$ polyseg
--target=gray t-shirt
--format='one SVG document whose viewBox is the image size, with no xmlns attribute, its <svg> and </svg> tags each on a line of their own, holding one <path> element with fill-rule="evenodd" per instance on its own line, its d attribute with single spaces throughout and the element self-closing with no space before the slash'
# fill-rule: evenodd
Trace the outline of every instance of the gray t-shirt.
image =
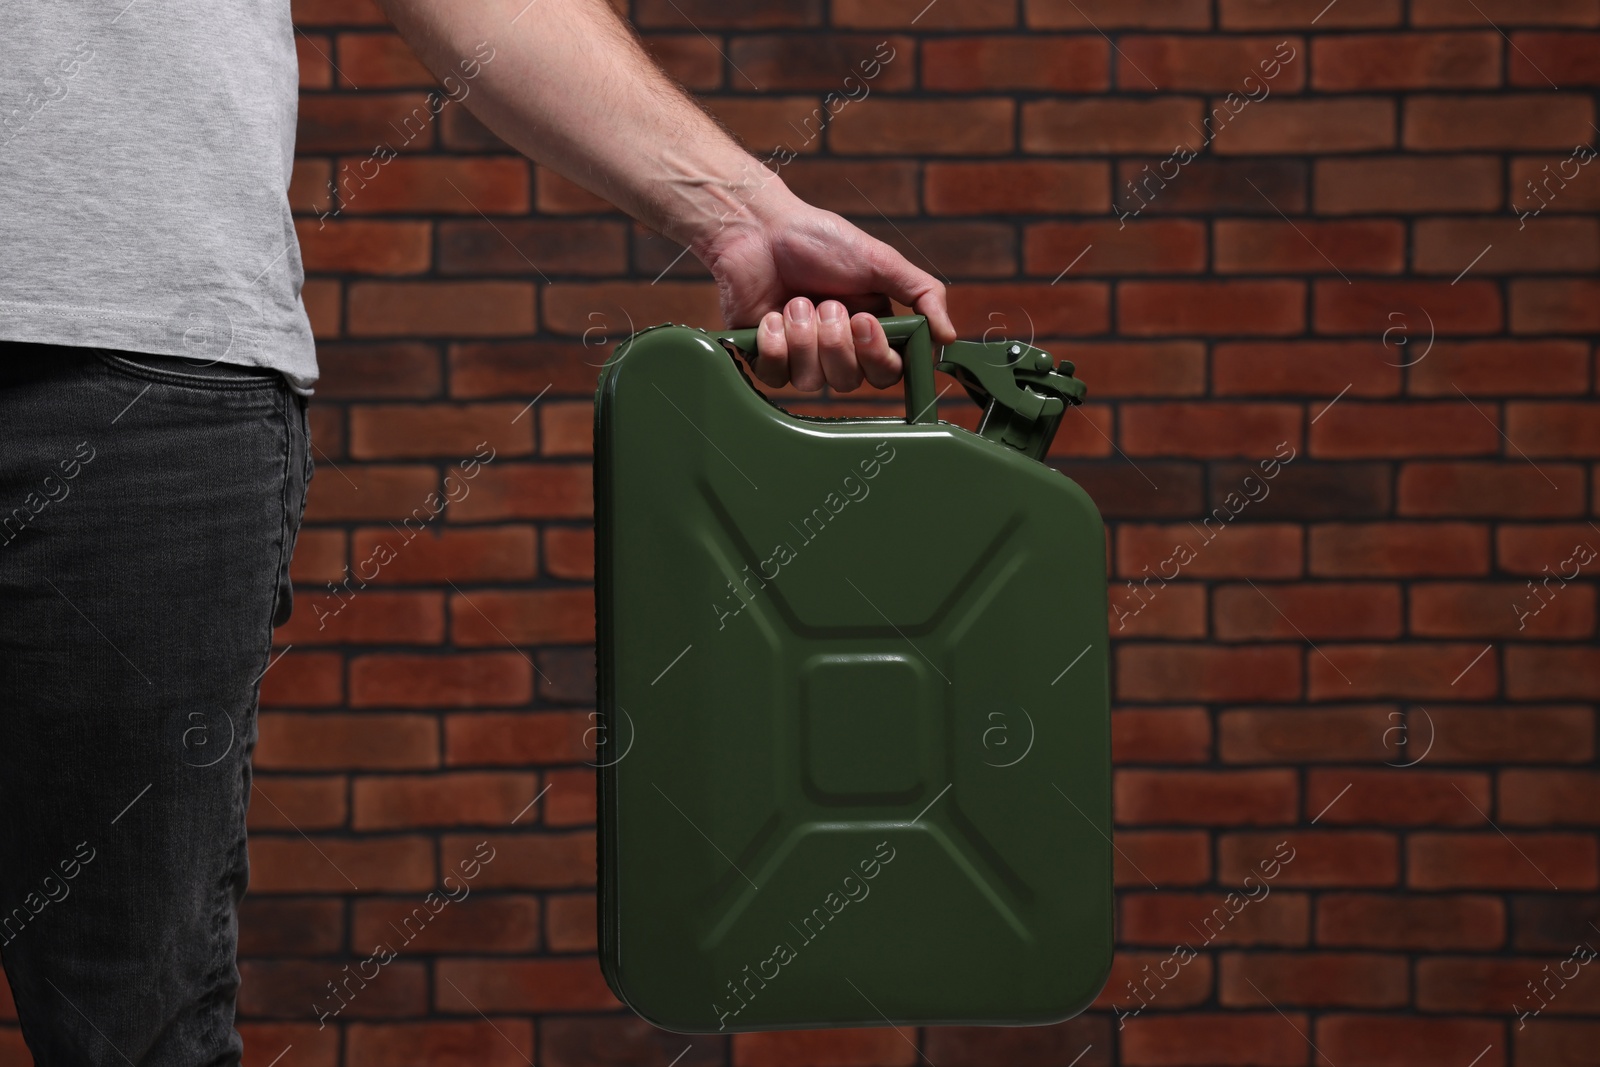
<svg viewBox="0 0 1600 1067">
<path fill-rule="evenodd" d="M 0 14 L 0 339 L 191 357 L 279 369 L 300 392 L 308 392 L 317 375 L 310 325 L 300 298 L 303 270 L 286 194 L 292 170 L 297 98 L 297 61 L 289 0 L 10 0 Z"/>
</svg>

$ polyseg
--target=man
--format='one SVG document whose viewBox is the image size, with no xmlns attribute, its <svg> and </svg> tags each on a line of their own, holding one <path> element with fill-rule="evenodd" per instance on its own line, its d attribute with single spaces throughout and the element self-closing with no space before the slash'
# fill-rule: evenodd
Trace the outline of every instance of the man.
<svg viewBox="0 0 1600 1067">
<path fill-rule="evenodd" d="M 12 0 L 0 44 L 0 947 L 26 1041 L 41 1067 L 123 1064 L 180 1067 L 236 1063 L 236 910 L 248 876 L 244 837 L 258 681 L 270 665 L 271 630 L 289 615 L 288 565 L 311 471 L 305 402 L 317 375 L 287 197 L 296 102 L 294 37 L 287 0 L 85 0 L 73 4 Z M 388 15 L 439 77 L 473 77 L 465 104 L 512 146 L 608 199 L 697 255 L 715 275 L 729 325 L 761 325 L 756 374 L 771 386 L 887 386 L 901 370 L 873 316 L 892 297 L 929 316 L 936 341 L 954 340 L 941 285 L 835 215 L 806 206 L 738 146 L 647 60 L 605 0 L 385 0 Z"/>
</svg>

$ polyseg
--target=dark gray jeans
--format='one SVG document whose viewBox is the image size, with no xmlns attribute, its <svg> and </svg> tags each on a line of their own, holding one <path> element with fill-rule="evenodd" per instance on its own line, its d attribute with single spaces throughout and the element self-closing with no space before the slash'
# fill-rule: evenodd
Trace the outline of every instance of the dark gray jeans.
<svg viewBox="0 0 1600 1067">
<path fill-rule="evenodd" d="M 235 1029 L 237 907 L 247 883 L 245 828 L 259 681 L 269 665 L 272 628 L 289 614 L 288 566 L 311 472 L 305 402 L 271 372 L 103 350 L 0 342 L 0 949 L 27 1043 L 40 1067 L 205 1067 L 240 1063 L 241 1043 Z"/>
</svg>

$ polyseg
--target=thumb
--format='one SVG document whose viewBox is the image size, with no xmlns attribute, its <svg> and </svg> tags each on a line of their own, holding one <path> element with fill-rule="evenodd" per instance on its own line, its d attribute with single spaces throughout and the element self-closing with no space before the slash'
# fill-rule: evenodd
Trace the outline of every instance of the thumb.
<svg viewBox="0 0 1600 1067">
<path fill-rule="evenodd" d="M 933 340 L 939 344 L 947 344 L 957 340 L 957 334 L 949 315 L 944 284 L 913 265 L 889 245 L 878 242 L 868 260 L 874 289 L 913 309 L 928 319 Z"/>
</svg>

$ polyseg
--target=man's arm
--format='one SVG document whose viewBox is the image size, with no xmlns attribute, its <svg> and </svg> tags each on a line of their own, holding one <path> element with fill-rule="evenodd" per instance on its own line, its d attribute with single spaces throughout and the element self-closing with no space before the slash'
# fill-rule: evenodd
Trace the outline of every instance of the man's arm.
<svg viewBox="0 0 1600 1067">
<path fill-rule="evenodd" d="M 457 64 L 485 41 L 496 50 L 473 82 L 465 105 L 508 144 L 620 207 L 644 224 L 688 248 L 707 265 L 717 282 L 728 326 L 760 325 L 755 373 L 769 385 L 850 390 L 864 379 L 880 388 L 897 381 L 902 366 L 870 311 L 885 311 L 888 296 L 927 316 L 936 343 L 955 340 L 942 284 L 839 216 L 810 206 L 791 193 L 779 177 L 742 149 L 652 62 L 606 0 L 378 0 L 395 25 L 435 74 L 461 76 Z M 808 296 L 833 297 L 814 307 Z"/>
</svg>

